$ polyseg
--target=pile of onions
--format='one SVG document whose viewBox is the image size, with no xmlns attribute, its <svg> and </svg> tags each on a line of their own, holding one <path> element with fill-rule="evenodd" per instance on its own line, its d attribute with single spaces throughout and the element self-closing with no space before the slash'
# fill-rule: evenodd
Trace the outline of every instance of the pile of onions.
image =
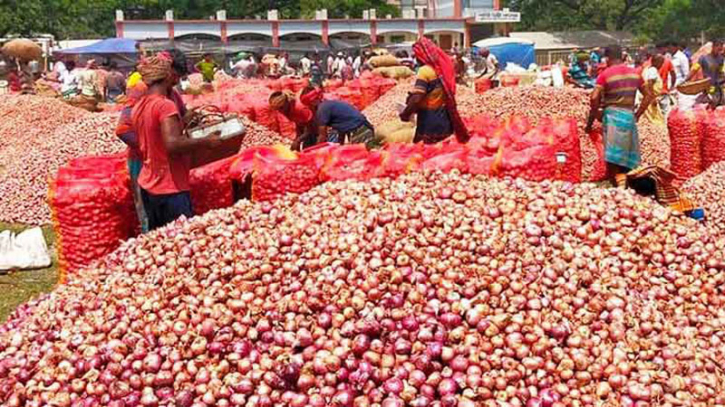
<svg viewBox="0 0 725 407">
<path fill-rule="evenodd" d="M 629 191 L 555 182 L 533 183 L 462 175 L 419 172 L 391 179 L 325 183 L 304 194 L 256 204 L 246 202 L 172 225 L 124 244 L 120 249 L 43 298 L 21 308 L 0 331 L 0 404 L 8 406 L 314 406 L 507 406 L 672 405 L 712 406 L 724 404 L 725 326 L 723 282 L 725 241 L 689 220 Z"/>
<path fill-rule="evenodd" d="M 719 234 L 725 233 L 725 162 L 719 162 L 712 165 L 704 172 L 686 181 L 682 187 L 682 191 L 690 198 L 701 208 L 705 210 L 705 224 Z"/>
<path fill-rule="evenodd" d="M 0 117 L 16 127 L 0 130 L 0 138 L 7 136 L 12 144 L 0 150 L 0 212 L 0 221 L 39 225 L 50 223 L 50 210 L 46 202 L 48 187 L 48 180 L 53 177 L 58 169 L 77 157 L 122 152 L 126 147 L 115 135 L 114 131 L 119 117 L 119 113 L 106 113 L 92 114 L 53 99 L 36 96 L 15 97 L 22 109 L 13 107 L 6 110 L 0 103 Z"/>
</svg>

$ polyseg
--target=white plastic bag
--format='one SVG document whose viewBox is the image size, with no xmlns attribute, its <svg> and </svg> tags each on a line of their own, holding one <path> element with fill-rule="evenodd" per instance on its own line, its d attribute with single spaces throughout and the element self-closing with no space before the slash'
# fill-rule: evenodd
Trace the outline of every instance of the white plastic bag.
<svg viewBox="0 0 725 407">
<path fill-rule="evenodd" d="M 24 231 L 17 235 L 7 230 L 0 233 L 0 270 L 45 268 L 51 266 L 51 258 L 42 231 L 38 226 Z"/>
</svg>

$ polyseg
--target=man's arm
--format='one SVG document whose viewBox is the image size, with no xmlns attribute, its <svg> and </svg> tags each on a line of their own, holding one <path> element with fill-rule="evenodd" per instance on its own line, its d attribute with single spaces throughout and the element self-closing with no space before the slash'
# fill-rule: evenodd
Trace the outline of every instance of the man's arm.
<svg viewBox="0 0 725 407">
<path fill-rule="evenodd" d="M 189 153 L 201 148 L 204 149 L 213 149 L 217 147 L 221 144 L 220 132 L 215 133 L 206 138 L 198 139 L 194 139 L 184 136 L 182 132 L 182 126 L 181 121 L 178 115 L 173 115 L 162 120 L 161 125 L 161 131 L 163 142 L 168 153 L 175 155 Z"/>
<path fill-rule="evenodd" d="M 423 93 L 417 92 L 415 93 L 411 93 L 407 99 L 407 104 L 404 110 L 399 115 L 401 120 L 406 122 L 410 120 L 411 115 L 417 112 L 420 104 L 423 100 L 425 96 Z"/>
<path fill-rule="evenodd" d="M 643 98 L 640 104 L 640 106 L 636 114 L 637 121 L 646 111 L 652 103 L 656 102 L 657 99 L 654 90 L 654 85 L 655 81 L 653 80 L 642 84 L 638 90 L 643 94 Z"/>
<path fill-rule="evenodd" d="M 588 133 L 591 132 L 594 122 L 598 114 L 599 109 L 600 109 L 602 93 L 602 88 L 597 85 L 592 93 L 590 99 L 590 110 L 585 131 Z"/>
<path fill-rule="evenodd" d="M 319 126 L 318 132 L 317 143 L 322 143 L 327 142 L 328 136 L 329 128 L 330 127 L 322 125 L 324 126 Z"/>
</svg>

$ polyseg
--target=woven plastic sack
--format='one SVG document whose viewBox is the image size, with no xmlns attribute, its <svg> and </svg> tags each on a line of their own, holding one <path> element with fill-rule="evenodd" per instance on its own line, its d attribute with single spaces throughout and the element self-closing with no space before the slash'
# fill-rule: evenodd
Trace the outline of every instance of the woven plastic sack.
<svg viewBox="0 0 725 407">
<path fill-rule="evenodd" d="M 713 164 L 725 160 L 725 110 L 721 108 L 708 114 L 704 121 L 704 131 L 701 145 L 702 165 L 702 171 L 707 170 Z"/>
<path fill-rule="evenodd" d="M 400 65 L 398 60 L 395 56 L 391 55 L 382 55 L 380 56 L 375 56 L 369 59 L 368 63 L 374 68 L 383 67 L 391 67 Z"/>
<path fill-rule="evenodd" d="M 254 169 L 252 181 L 252 200 L 257 201 L 267 201 L 276 199 L 290 193 L 303 193 L 319 184 L 319 170 L 315 163 L 314 157 L 308 156 L 302 156 L 289 160 L 276 157 L 265 157 L 256 153 L 254 160 Z"/>
<path fill-rule="evenodd" d="M 230 175 L 230 167 L 237 157 L 231 157 L 194 169 L 190 173 L 190 190 L 193 210 L 196 215 L 201 215 L 213 209 L 218 209 L 233 206 L 234 200 L 232 182 Z"/>
<path fill-rule="evenodd" d="M 694 111 L 683 111 L 679 109 L 675 109 L 670 114 L 668 118 L 668 128 L 671 145 L 671 170 L 677 174 L 679 178 L 685 180 L 693 177 L 697 175 L 702 171 L 701 148 L 701 140 L 704 129 L 704 125 L 698 123 L 698 114 L 702 119 L 703 124 L 705 118 L 702 114 Z"/>
</svg>

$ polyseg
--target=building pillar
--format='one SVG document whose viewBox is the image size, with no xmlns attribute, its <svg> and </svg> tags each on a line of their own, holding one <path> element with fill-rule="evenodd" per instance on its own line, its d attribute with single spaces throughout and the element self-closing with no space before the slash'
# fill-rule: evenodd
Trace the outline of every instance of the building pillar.
<svg viewBox="0 0 725 407">
<path fill-rule="evenodd" d="M 167 29 L 169 41 L 173 42 L 174 40 L 175 35 L 174 26 L 174 22 L 172 21 L 168 21 L 167 24 Z"/>
<path fill-rule="evenodd" d="M 494 0 L 493 6 L 494 10 L 500 10 L 501 8 L 500 0 Z"/>
<path fill-rule="evenodd" d="M 377 23 L 375 20 L 371 20 L 370 23 L 370 32 L 371 44 L 376 46 L 377 42 Z"/>
<path fill-rule="evenodd" d="M 463 37 L 464 35 L 464 47 L 467 48 L 471 48 L 471 39 L 470 24 L 466 21 Z"/>
<path fill-rule="evenodd" d="M 454 17 L 456 18 L 460 18 L 462 15 L 462 0 L 454 0 Z M 494 0 L 497 1 L 499 0 Z"/>
<path fill-rule="evenodd" d="M 124 28 L 123 21 L 117 21 L 115 22 L 116 30 L 116 37 L 119 38 L 124 38 Z"/>
<path fill-rule="evenodd" d="M 225 21 L 221 21 L 220 24 L 220 35 L 222 43 L 226 44 L 228 43 L 227 28 L 227 22 Z"/>
<path fill-rule="evenodd" d="M 272 26 L 272 43 L 273 47 L 279 47 L 280 45 L 279 30 L 279 22 L 277 21 L 273 21 L 271 22 Z"/>
<path fill-rule="evenodd" d="M 418 22 L 418 36 L 419 38 L 424 37 L 425 31 L 425 22 L 423 19 L 419 19 Z"/>
<path fill-rule="evenodd" d="M 322 20 L 321 23 L 321 38 L 322 42 L 326 45 L 329 45 L 329 25 L 328 20 Z"/>
</svg>

